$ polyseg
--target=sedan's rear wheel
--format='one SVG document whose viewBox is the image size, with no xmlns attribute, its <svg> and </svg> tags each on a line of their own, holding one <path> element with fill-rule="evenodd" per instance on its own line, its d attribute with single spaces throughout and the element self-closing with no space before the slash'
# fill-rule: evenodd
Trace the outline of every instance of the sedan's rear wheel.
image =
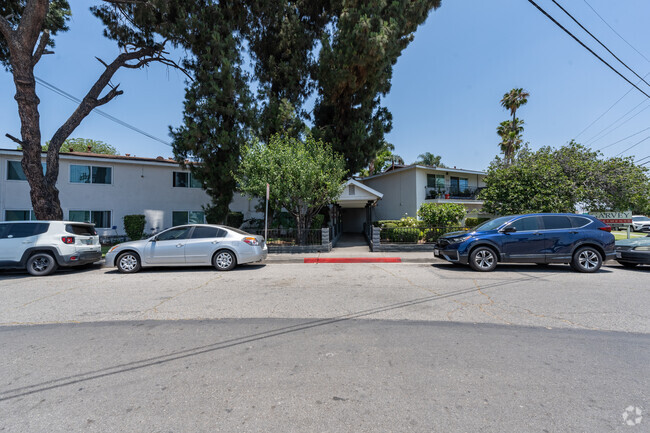
<svg viewBox="0 0 650 433">
<path fill-rule="evenodd" d="M 118 271 L 124 273 L 133 273 L 138 272 L 141 268 L 140 258 L 137 254 L 130 252 L 126 252 L 117 256 L 116 264 Z"/>
<path fill-rule="evenodd" d="M 592 273 L 598 271 L 602 265 L 602 256 L 595 248 L 589 247 L 584 247 L 577 250 L 574 255 L 571 265 L 575 271 L 586 273 Z"/>
<path fill-rule="evenodd" d="M 42 276 L 49 275 L 57 269 L 58 265 L 56 261 L 52 255 L 48 253 L 43 252 L 34 254 L 27 260 L 26 267 L 29 274 L 36 276 Z"/>
<path fill-rule="evenodd" d="M 478 247 L 470 253 L 469 263 L 470 267 L 475 271 L 486 272 L 492 271 L 496 268 L 497 260 L 496 254 L 492 248 L 486 247 Z"/>
<path fill-rule="evenodd" d="M 213 259 L 213 264 L 215 268 L 219 271 L 230 271 L 235 267 L 237 262 L 234 253 L 228 250 L 221 250 L 216 253 Z"/>
</svg>

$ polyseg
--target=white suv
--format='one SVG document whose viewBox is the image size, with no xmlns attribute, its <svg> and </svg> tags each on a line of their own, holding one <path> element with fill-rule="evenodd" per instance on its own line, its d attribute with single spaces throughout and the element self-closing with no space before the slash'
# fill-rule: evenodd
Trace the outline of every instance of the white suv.
<svg viewBox="0 0 650 433">
<path fill-rule="evenodd" d="M 60 266 L 76 266 L 95 262 L 101 259 L 101 248 L 98 237 L 93 224 L 64 221 L 19 221 L 14 222 L 0 222 L 0 268 L 25 268 L 31 274 L 37 276 L 47 275 L 53 272 Z"/>
<path fill-rule="evenodd" d="M 636 215 L 632 216 L 632 225 L 633 231 L 650 231 L 650 219 L 646 216 L 639 215 Z"/>
</svg>

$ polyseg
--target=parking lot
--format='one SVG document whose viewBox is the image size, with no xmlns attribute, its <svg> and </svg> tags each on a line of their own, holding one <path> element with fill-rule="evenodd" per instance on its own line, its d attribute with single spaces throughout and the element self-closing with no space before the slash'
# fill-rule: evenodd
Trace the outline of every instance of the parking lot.
<svg viewBox="0 0 650 433">
<path fill-rule="evenodd" d="M 437 321 L 609 330 L 650 333 L 650 286 L 648 282 L 650 267 L 626 269 L 611 261 L 596 274 L 575 273 L 568 266 L 500 265 L 495 272 L 485 274 L 432 259 L 432 263 L 370 264 L 269 264 L 242 266 L 233 271 L 222 273 L 210 268 L 156 268 L 129 275 L 121 274 L 114 269 L 98 267 L 62 270 L 46 278 L 31 277 L 21 272 L 0 273 L 0 324 L 7 325 L 144 320 L 176 320 L 242 318 L 327 318 L 354 315 L 369 319 Z"/>
</svg>

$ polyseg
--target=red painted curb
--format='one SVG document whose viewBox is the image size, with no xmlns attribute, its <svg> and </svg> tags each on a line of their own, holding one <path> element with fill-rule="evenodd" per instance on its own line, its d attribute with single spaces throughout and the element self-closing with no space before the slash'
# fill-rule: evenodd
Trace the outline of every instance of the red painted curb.
<svg viewBox="0 0 650 433">
<path fill-rule="evenodd" d="M 380 258 L 362 257 L 357 258 L 305 258 L 303 263 L 401 263 L 401 258 L 397 257 L 384 257 Z"/>
</svg>

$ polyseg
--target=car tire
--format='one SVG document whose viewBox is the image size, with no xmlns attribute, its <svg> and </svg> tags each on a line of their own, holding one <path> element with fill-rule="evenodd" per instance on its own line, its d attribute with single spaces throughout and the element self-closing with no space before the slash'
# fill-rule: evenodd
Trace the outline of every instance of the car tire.
<svg viewBox="0 0 650 433">
<path fill-rule="evenodd" d="M 496 268 L 497 262 L 497 256 L 494 250 L 489 247 L 478 247 L 471 252 L 469 259 L 469 264 L 472 269 L 476 271 L 483 272 L 488 272 L 492 271 Z"/>
<path fill-rule="evenodd" d="M 38 252 L 29 257 L 26 263 L 26 268 L 29 274 L 36 276 L 45 276 L 50 274 L 55 271 L 58 267 L 57 263 L 53 256 L 49 253 L 43 252 Z"/>
<path fill-rule="evenodd" d="M 624 267 L 629 268 L 633 268 L 637 266 L 639 264 L 637 263 L 633 263 L 629 262 L 619 261 L 619 265 L 620 264 Z"/>
<path fill-rule="evenodd" d="M 136 253 L 130 252 L 126 252 L 119 255 L 116 260 L 116 266 L 119 272 L 124 273 L 135 273 L 141 270 L 141 264 L 140 257 Z"/>
<path fill-rule="evenodd" d="M 230 271 L 236 266 L 237 262 L 236 257 L 232 251 L 226 250 L 221 250 L 216 252 L 214 256 L 212 262 L 214 267 L 219 271 Z"/>
<path fill-rule="evenodd" d="M 593 273 L 598 271 L 602 267 L 603 262 L 601 254 L 593 247 L 584 247 L 579 249 L 574 253 L 571 265 L 574 270 L 584 273 Z"/>
</svg>

